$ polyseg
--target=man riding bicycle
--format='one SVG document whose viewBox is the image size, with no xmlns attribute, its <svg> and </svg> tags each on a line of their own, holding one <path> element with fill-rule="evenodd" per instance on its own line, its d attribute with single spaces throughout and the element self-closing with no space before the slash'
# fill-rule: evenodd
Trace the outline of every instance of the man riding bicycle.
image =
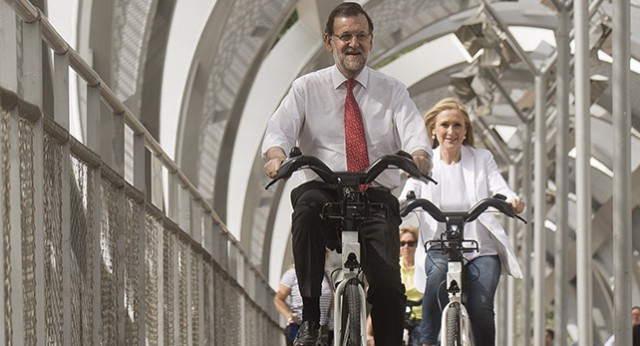
<svg viewBox="0 0 640 346">
<path fill-rule="evenodd" d="M 411 153 L 414 161 L 422 173 L 429 173 L 431 165 L 431 149 L 416 106 L 411 100 L 405 86 L 398 81 L 365 66 L 373 41 L 373 22 L 358 3 L 341 3 L 329 15 L 323 38 L 326 49 L 332 54 L 335 65 L 303 76 L 294 81 L 291 89 L 268 122 L 262 149 L 265 173 L 271 178 L 275 177 L 288 151 L 297 144 L 304 154 L 317 157 L 334 171 L 363 171 L 376 158 L 402 150 Z M 388 206 L 387 218 L 374 218 L 364 224 L 362 265 L 369 284 L 368 299 L 372 306 L 372 313 L 376 342 L 380 345 L 397 345 L 401 344 L 405 303 L 404 288 L 400 280 L 398 227 L 400 223 L 397 199 L 389 192 L 400 184 L 399 175 L 384 171 L 370 186 L 361 186 L 367 190 L 369 200 Z M 303 171 L 303 183 L 291 192 L 291 201 L 293 206 L 292 225 L 292 242 L 295 266 L 303 302 L 303 322 L 293 345 L 314 345 L 318 337 L 320 288 L 323 275 L 325 246 L 335 248 L 338 243 L 335 223 L 320 219 L 321 208 L 328 202 L 335 202 L 339 197 L 335 189 L 320 180 L 311 172 Z"/>
</svg>

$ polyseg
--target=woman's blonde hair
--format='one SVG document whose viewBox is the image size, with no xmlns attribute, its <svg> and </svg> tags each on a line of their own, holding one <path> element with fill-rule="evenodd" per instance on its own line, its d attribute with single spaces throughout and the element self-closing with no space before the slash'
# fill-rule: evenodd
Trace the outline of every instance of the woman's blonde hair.
<svg viewBox="0 0 640 346">
<path fill-rule="evenodd" d="M 415 238 L 413 239 L 417 242 L 419 238 L 418 235 L 418 231 L 417 227 L 413 226 L 409 226 L 405 227 L 401 227 L 399 231 L 399 234 L 400 238 L 403 234 L 408 233 L 409 233 Z"/>
<path fill-rule="evenodd" d="M 445 98 L 436 103 L 423 117 L 429 138 L 432 142 L 432 148 L 437 148 L 439 144 L 433 133 L 435 126 L 437 115 L 446 110 L 458 110 L 464 117 L 464 124 L 467 131 L 465 139 L 463 141 L 463 145 L 474 146 L 474 142 L 473 129 L 467 108 L 461 100 L 457 98 L 449 97 L 451 98 Z"/>
</svg>

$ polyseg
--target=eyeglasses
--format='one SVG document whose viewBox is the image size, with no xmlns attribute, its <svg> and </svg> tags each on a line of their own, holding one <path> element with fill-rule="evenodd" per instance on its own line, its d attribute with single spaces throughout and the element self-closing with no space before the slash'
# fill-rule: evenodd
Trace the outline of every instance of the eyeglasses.
<svg viewBox="0 0 640 346">
<path fill-rule="evenodd" d="M 416 241 L 400 241 L 400 247 L 402 247 L 406 245 L 408 245 L 410 247 L 415 247 L 416 245 Z"/>
<path fill-rule="evenodd" d="M 363 42 L 366 40 L 370 37 L 371 33 L 369 33 L 361 32 L 356 34 L 348 33 L 344 33 L 340 35 L 333 34 L 333 36 L 339 39 L 343 42 L 346 43 L 350 43 L 355 36 L 357 42 Z"/>
</svg>

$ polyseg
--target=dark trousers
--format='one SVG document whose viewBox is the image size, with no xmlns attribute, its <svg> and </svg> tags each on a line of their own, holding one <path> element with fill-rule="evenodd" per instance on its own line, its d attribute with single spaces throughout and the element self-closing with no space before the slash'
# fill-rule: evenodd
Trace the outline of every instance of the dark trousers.
<svg viewBox="0 0 640 346">
<path fill-rule="evenodd" d="M 404 286 L 401 282 L 399 259 L 399 228 L 400 222 L 398 201 L 389 191 L 372 188 L 367 191 L 371 202 L 382 203 L 388 207 L 387 218 L 376 217 L 361 224 L 362 260 L 362 266 L 369 285 L 367 299 L 372 306 L 371 313 L 376 346 L 395 346 L 401 344 L 403 329 L 404 312 L 406 301 L 404 294 Z M 324 183 L 315 181 L 303 184 L 292 191 L 291 198 L 293 208 L 292 223 L 292 246 L 298 283 L 302 297 L 320 297 L 322 280 L 324 275 L 325 251 L 327 244 L 335 244 L 339 224 L 329 221 L 323 221 L 320 217 L 323 206 L 328 202 L 336 201 L 340 198 L 337 192 Z"/>
</svg>

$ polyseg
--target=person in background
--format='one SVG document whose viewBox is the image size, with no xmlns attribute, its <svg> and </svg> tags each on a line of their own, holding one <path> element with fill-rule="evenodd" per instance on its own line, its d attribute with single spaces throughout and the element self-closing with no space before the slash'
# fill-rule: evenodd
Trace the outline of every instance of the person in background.
<svg viewBox="0 0 640 346">
<path fill-rule="evenodd" d="M 632 335 L 633 346 L 640 346 L 640 306 L 634 306 L 631 310 Z M 610 336 L 610 338 L 605 342 L 604 346 L 616 346 L 615 339 L 615 334 Z"/>
<path fill-rule="evenodd" d="M 402 281 L 405 287 L 405 295 L 408 301 L 419 303 L 423 300 L 423 294 L 415 286 L 414 282 L 415 262 L 415 255 L 419 237 L 417 228 L 412 225 L 407 227 L 401 227 L 399 232 L 400 244 L 400 252 L 401 256 L 400 260 Z M 407 316 L 411 321 L 413 328 L 410 332 L 412 342 L 411 346 L 420 346 L 420 330 L 419 326 L 421 322 L 422 314 L 422 306 L 418 305 L 410 308 L 408 306 L 406 311 L 410 311 L 410 316 Z M 371 324 L 371 318 L 369 317 L 367 323 L 367 346 L 374 346 L 373 332 L 373 328 Z"/>
<path fill-rule="evenodd" d="M 292 345 L 301 321 L 302 309 L 302 299 L 300 292 L 294 267 L 292 265 L 283 275 L 280 281 L 278 290 L 274 297 L 274 305 L 277 311 L 284 317 L 287 322 L 287 326 L 285 329 L 285 337 L 287 346 Z M 327 339 L 330 343 L 333 339 L 333 328 L 332 289 L 328 274 L 326 272 L 322 282 L 322 290 L 320 298 L 320 308 L 321 312 L 320 321 L 321 326 L 326 327 Z M 289 303 L 286 302 L 289 297 Z"/>
<path fill-rule="evenodd" d="M 317 157 L 334 171 L 365 171 L 371 163 L 383 156 L 402 150 L 409 153 L 422 174 L 428 174 L 431 168 L 430 149 L 426 132 L 420 121 L 420 115 L 405 86 L 400 82 L 366 66 L 368 56 L 373 46 L 374 28 L 371 18 L 357 2 L 345 2 L 340 4 L 329 14 L 323 37 L 325 47 L 333 58 L 335 65 L 305 75 L 295 80 L 289 92 L 268 121 L 262 145 L 262 156 L 265 161 L 264 170 L 268 177 L 274 179 L 292 147 L 297 145 L 303 154 Z M 369 285 L 367 299 L 372 305 L 371 311 L 376 341 L 380 345 L 399 345 L 402 337 L 405 301 L 404 290 L 400 277 L 398 229 L 400 222 L 398 199 L 390 192 L 400 185 L 400 172 L 387 170 L 380 175 L 367 189 L 369 201 L 386 205 L 387 217 L 368 220 L 362 230 L 362 267 Z M 303 183 L 292 190 L 292 243 L 295 267 L 303 303 L 302 322 L 294 344 L 298 346 L 315 345 L 318 335 L 320 314 L 319 307 L 325 248 L 335 249 L 339 245 L 336 221 L 320 219 L 321 208 L 328 202 L 336 202 L 340 197 L 335 188 L 323 182 L 309 170 L 300 171 Z"/>
<path fill-rule="evenodd" d="M 545 332 L 545 346 L 553 346 L 554 344 L 554 331 L 551 329 L 546 329 Z"/>
<path fill-rule="evenodd" d="M 632 336 L 633 346 L 640 346 L 640 323 L 635 325 L 634 324 L 632 331 Z"/>
<path fill-rule="evenodd" d="M 426 184 L 416 179 L 408 179 L 401 196 L 406 196 L 409 191 L 414 191 L 417 197 L 428 199 L 443 211 L 465 211 L 482 199 L 497 194 L 504 194 L 516 213 L 524 211 L 524 202 L 509 188 L 489 150 L 474 148 L 473 128 L 465 105 L 457 98 L 447 98 L 440 101 L 429 110 L 423 118 L 434 149 L 432 178 L 439 184 Z M 466 279 L 464 285 L 467 296 L 465 305 L 470 315 L 474 345 L 495 345 L 494 298 L 500 275 L 503 271 L 516 277 L 523 277 L 508 236 L 495 216 L 485 213 L 475 221 L 465 225 L 465 238 L 477 240 L 480 251 L 465 254 L 466 263 L 463 275 Z M 416 258 L 417 264 L 424 263 L 425 270 L 416 269 L 416 286 L 425 288 L 423 303 L 422 340 L 423 345 L 437 345 L 441 326 L 442 309 L 448 300 L 445 286 L 448 257 L 434 245 L 427 249 L 426 260 L 423 247 L 426 241 L 440 238 L 445 226 L 431 218 L 425 211 L 420 216 L 420 244 Z M 418 282 L 424 282 L 425 273 L 427 278 L 425 287 Z"/>
<path fill-rule="evenodd" d="M 413 226 L 400 228 L 401 265 L 401 273 L 402 281 L 405 286 L 407 300 L 416 303 L 421 303 L 423 298 L 423 293 L 417 289 L 414 282 L 415 266 L 415 255 L 419 238 L 418 229 Z M 419 346 L 421 338 L 421 328 L 419 327 L 421 323 L 423 309 L 421 304 L 410 308 L 411 316 L 410 317 L 413 328 L 411 334 L 412 346 Z"/>
</svg>

